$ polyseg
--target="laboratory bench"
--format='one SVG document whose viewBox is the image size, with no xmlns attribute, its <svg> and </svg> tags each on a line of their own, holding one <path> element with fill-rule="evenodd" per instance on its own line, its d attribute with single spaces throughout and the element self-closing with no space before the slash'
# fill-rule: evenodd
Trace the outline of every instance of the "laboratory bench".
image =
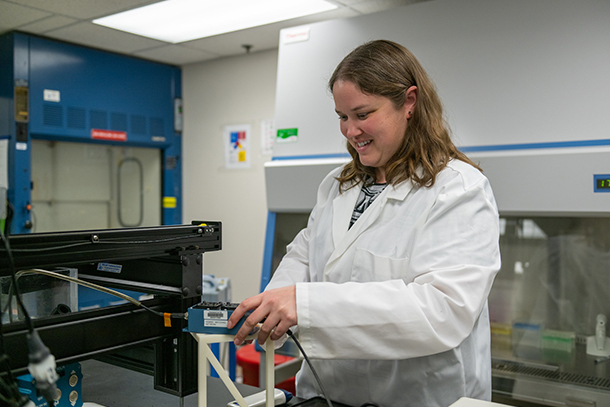
<svg viewBox="0 0 610 407">
<path fill-rule="evenodd" d="M 181 401 L 178 397 L 154 389 L 154 380 L 152 376 L 96 360 L 91 359 L 80 362 L 82 374 L 82 398 L 86 405 L 109 407 L 198 407 L 198 397 L 197 393 L 184 397 Z M 233 398 L 220 379 L 208 377 L 208 407 L 225 407 Z M 286 406 L 297 407 L 327 407 L 326 402 L 320 398 L 311 399 L 306 401 L 295 397 L 288 402 Z M 455 405 L 461 407 L 495 407 L 501 405 L 473 400 L 460 400 Z M 236 383 L 237 387 L 244 397 L 264 390 L 257 387 Z M 334 407 L 351 407 L 339 403 L 333 402 Z"/>
<path fill-rule="evenodd" d="M 83 377 L 82 382 L 82 398 L 85 403 L 94 403 L 104 407 L 198 407 L 198 394 L 194 393 L 181 399 L 173 395 L 154 389 L 154 380 L 152 376 L 96 360 L 91 359 L 80 362 Z M 226 407 L 226 404 L 234 399 L 219 378 L 208 377 L 208 407 Z M 238 389 L 244 397 L 258 392 L 264 389 L 247 385 L 236 383 Z"/>
<path fill-rule="evenodd" d="M 82 382 L 82 398 L 84 402 L 106 407 L 198 407 L 198 393 L 184 397 L 182 401 L 178 397 L 154 389 L 154 380 L 152 376 L 120 367 L 101 361 L 90 359 L 80 363 L 83 377 Z M 227 403 L 234 399 L 220 379 L 208 376 L 208 407 L 226 407 Z M 326 402 L 322 399 L 305 400 L 296 398 L 292 398 L 286 405 L 297 407 L 327 407 Z M 244 397 L 265 390 L 261 388 L 240 383 L 234 383 Z M 332 403 L 336 407 L 351 407 L 336 403 Z"/>
</svg>

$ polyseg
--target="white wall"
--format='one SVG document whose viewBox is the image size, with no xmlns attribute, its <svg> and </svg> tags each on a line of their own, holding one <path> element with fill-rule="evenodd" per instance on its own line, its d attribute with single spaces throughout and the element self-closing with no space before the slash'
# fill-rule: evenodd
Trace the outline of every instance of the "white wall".
<svg viewBox="0 0 610 407">
<path fill-rule="evenodd" d="M 263 165 L 272 157 L 262 154 L 260 121 L 274 118 L 277 60 L 277 50 L 256 52 L 182 67 L 184 112 L 183 151 L 183 222 L 188 223 L 192 220 L 223 221 L 222 251 L 204 254 L 204 270 L 206 274 L 232 278 L 232 301 L 240 301 L 259 292 L 267 214 Z M 225 169 L 222 132 L 225 125 L 250 124 L 251 132 L 250 150 L 251 169 Z"/>
</svg>

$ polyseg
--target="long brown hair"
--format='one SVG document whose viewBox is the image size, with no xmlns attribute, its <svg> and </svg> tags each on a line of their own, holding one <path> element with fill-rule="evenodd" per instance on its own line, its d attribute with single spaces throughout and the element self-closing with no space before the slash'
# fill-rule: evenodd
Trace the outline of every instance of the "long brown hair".
<svg viewBox="0 0 610 407">
<path fill-rule="evenodd" d="M 405 136 L 401 145 L 395 154 L 389 161 L 385 169 L 386 179 L 390 184 L 397 184 L 408 179 L 422 187 L 430 187 L 434 185 L 437 175 L 453 158 L 461 160 L 481 170 L 477 165 L 455 147 L 450 137 L 448 126 L 443 115 L 443 108 L 435 86 L 419 62 L 409 50 L 397 43 L 386 40 L 376 40 L 364 44 L 356 48 L 339 63 L 329 81 L 330 92 L 337 81 L 349 81 L 358 86 L 363 93 L 387 97 L 397 109 L 405 104 L 407 90 L 412 86 L 416 86 L 418 90 L 416 102 L 412 115 L 408 122 Z M 338 178 L 341 190 L 348 189 L 360 182 L 375 178 L 375 168 L 365 166 L 360 162 L 358 152 L 347 142 L 347 148 L 353 160 L 345 166 Z"/>
</svg>

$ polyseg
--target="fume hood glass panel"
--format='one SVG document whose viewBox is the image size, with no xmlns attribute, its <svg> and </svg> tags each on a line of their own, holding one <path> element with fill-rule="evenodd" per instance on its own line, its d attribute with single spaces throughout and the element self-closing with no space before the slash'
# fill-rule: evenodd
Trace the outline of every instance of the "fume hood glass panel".
<svg viewBox="0 0 610 407">
<path fill-rule="evenodd" d="M 599 322 L 610 316 L 610 302 L 608 298 L 610 287 L 610 218 L 574 217 L 506 217 L 501 219 L 501 245 L 502 268 L 495 280 L 489 299 L 494 374 L 495 382 L 494 389 L 524 400 L 537 401 L 544 405 L 571 405 L 567 404 L 547 404 L 542 401 L 565 402 L 565 397 L 552 386 L 569 387 L 585 394 L 581 400 L 602 400 L 593 398 L 588 399 L 586 394 L 602 394 L 610 399 L 610 363 L 604 356 L 610 356 L 610 343 L 599 340 L 600 348 L 594 342 Z M 498 388 L 498 377 L 510 379 Z"/>
<path fill-rule="evenodd" d="M 161 151 L 156 149 L 128 147 L 88 143 L 54 142 L 42 140 L 32 140 L 32 214 L 33 232 L 42 232 L 129 227 L 161 225 Z"/>
<path fill-rule="evenodd" d="M 274 236 L 274 243 L 271 270 L 271 277 L 273 275 L 283 257 L 286 253 L 288 243 L 289 245 L 299 232 L 306 227 L 310 214 L 308 213 L 276 213 L 276 224 Z"/>
<path fill-rule="evenodd" d="M 601 356 L 587 354 L 587 343 L 595 336 L 598 315 L 610 316 L 610 218 L 590 217 L 504 217 L 500 219 L 501 229 L 500 244 L 503 267 L 495 279 L 489 298 L 492 346 L 494 399 L 507 403 L 516 400 L 534 405 L 551 406 L 610 405 L 610 361 Z M 272 264 L 273 273 L 286 252 L 286 247 L 307 223 L 309 213 L 277 213 Z"/>
</svg>

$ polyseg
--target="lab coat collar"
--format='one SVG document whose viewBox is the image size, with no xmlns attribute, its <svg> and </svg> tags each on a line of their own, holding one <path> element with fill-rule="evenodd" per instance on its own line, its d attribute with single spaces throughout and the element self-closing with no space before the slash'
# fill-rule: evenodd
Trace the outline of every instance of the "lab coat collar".
<svg viewBox="0 0 610 407">
<path fill-rule="evenodd" d="M 351 245 L 357 238 L 362 233 L 378 218 L 382 211 L 388 200 L 404 200 L 412 189 L 414 184 L 409 180 L 406 180 L 397 185 L 389 185 L 373 203 L 360 217 L 356 223 L 349 229 L 350 219 L 360 192 L 363 183 L 361 183 L 338 195 L 333 201 L 332 231 L 334 250 L 328 261 L 326 269 L 329 273 L 332 265 Z"/>
</svg>

